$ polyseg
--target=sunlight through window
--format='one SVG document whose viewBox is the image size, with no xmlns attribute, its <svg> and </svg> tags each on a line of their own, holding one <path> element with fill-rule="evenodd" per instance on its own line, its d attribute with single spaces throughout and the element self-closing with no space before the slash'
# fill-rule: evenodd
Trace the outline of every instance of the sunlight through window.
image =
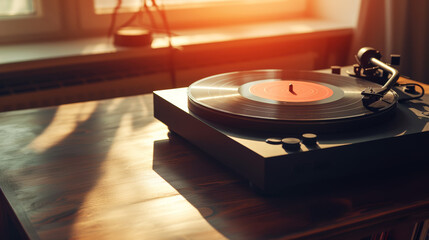
<svg viewBox="0 0 429 240">
<path fill-rule="evenodd" d="M 73 104 L 63 105 L 59 106 L 57 111 L 52 121 L 49 126 L 45 129 L 43 133 L 41 134 L 28 145 L 28 148 L 38 153 L 42 153 L 55 146 L 62 141 L 74 131 L 78 125 L 88 120 L 96 108 L 98 103 L 93 101 L 91 102 L 87 102 L 80 104 Z"/>
<path fill-rule="evenodd" d="M 25 15 L 33 14 L 35 11 L 34 12 L 34 7 L 33 0 L 1 0 L 0 3 L 0 17 L 10 16 Z"/>
<path fill-rule="evenodd" d="M 157 4 L 172 5 L 194 4 L 210 3 L 217 2 L 221 2 L 230 1 L 232 0 L 161 0 L 157 0 Z M 117 5 L 118 1 L 119 0 L 94 0 L 94 3 L 96 11 L 102 11 L 111 10 Z M 145 0 L 123 0 L 121 6 L 123 8 L 137 8 L 141 6 L 144 1 Z M 150 7 L 151 3 L 151 0 L 147 0 L 147 3 Z"/>
</svg>

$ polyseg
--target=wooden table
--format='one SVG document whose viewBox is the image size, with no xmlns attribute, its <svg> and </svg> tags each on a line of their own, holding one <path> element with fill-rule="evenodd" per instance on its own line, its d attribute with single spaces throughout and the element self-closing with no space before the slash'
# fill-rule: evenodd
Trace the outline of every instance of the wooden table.
<svg viewBox="0 0 429 240">
<path fill-rule="evenodd" d="M 248 187 L 247 181 L 220 165 L 179 137 L 168 133 L 167 127 L 153 118 L 152 95 L 144 95 L 106 100 L 64 105 L 58 107 L 34 109 L 0 113 L 0 170 L 1 204 L 0 239 L 14 239 L 19 237 L 33 239 L 263 239 L 269 238 L 300 239 L 358 239 L 376 232 L 385 231 L 401 226 L 410 226 L 429 217 L 429 177 L 426 169 L 386 176 L 382 173 L 377 177 L 355 177 L 334 182 L 292 189 L 282 196 L 260 196 Z"/>
</svg>

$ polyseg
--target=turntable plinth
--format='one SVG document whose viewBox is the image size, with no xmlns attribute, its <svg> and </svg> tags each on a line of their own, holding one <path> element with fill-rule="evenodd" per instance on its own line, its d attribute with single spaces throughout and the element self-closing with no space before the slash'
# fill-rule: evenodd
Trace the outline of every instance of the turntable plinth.
<svg viewBox="0 0 429 240">
<path fill-rule="evenodd" d="M 422 100 L 397 104 L 395 111 L 391 110 L 394 105 L 390 105 L 384 113 L 389 113 L 388 117 L 382 119 L 381 123 L 371 118 L 380 112 L 371 113 L 367 115 L 365 109 L 359 111 L 370 119 L 359 119 L 350 123 L 347 118 L 346 122 L 332 123 L 328 121 L 317 122 L 314 129 L 314 121 L 309 124 L 287 125 L 278 131 L 274 131 L 269 121 L 263 121 L 250 124 L 250 128 L 242 128 L 238 125 L 241 121 L 242 125 L 248 124 L 246 116 L 239 114 L 234 120 L 235 125 L 222 124 L 223 116 L 215 114 L 200 114 L 199 108 L 196 112 L 193 98 L 188 99 L 189 89 L 183 88 L 154 92 L 154 113 L 155 117 L 166 124 L 170 130 L 183 137 L 216 159 L 246 178 L 255 186 L 265 192 L 281 192 L 292 186 L 313 183 L 329 179 L 335 179 L 347 176 L 364 176 L 400 166 L 411 166 L 427 164 L 421 156 L 425 154 L 426 144 L 429 140 L 429 117 L 424 114 L 429 103 L 429 96 L 425 95 Z M 289 151 L 280 145 L 267 144 L 265 140 L 271 137 L 299 137 L 304 133 L 320 130 L 330 129 L 320 134 L 316 146 L 302 144 L 300 151 Z M 230 94 L 226 98 L 236 98 L 236 92 L 229 86 L 225 86 Z M 228 101 L 225 101 L 225 108 L 219 104 L 221 111 L 228 108 Z M 274 125 L 274 130 L 281 125 L 285 122 L 281 120 L 279 125 Z M 266 132 L 258 130 L 265 128 L 271 130 Z M 256 99 L 258 109 L 262 109 Z M 353 125 L 358 125 L 358 128 L 353 130 Z M 219 117 L 212 121 L 211 116 Z M 366 85 L 360 81 L 357 85 Z M 288 111 L 293 108 L 286 105 Z M 216 94 L 212 94 L 217 101 Z M 208 113 L 213 111 L 203 110 Z M 344 107 L 346 114 L 348 109 Z M 238 78 L 247 78 L 242 76 Z M 313 105 L 309 107 L 318 107 Z"/>
</svg>

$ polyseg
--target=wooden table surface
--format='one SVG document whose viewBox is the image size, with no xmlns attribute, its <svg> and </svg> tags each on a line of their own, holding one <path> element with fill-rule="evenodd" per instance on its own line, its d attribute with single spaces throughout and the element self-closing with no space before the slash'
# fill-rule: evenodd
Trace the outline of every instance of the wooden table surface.
<svg viewBox="0 0 429 240">
<path fill-rule="evenodd" d="M 261 196 L 248 187 L 247 181 L 220 165 L 179 137 L 168 133 L 167 127 L 153 118 L 152 95 L 137 96 L 64 105 L 56 107 L 0 113 L 0 163 L 1 211 L 0 229 L 1 239 L 20 237 L 34 239 L 264 239 L 270 238 L 299 239 L 359 239 L 370 234 L 429 218 L 429 177 L 426 170 L 415 171 L 386 176 L 382 173 L 376 177 L 354 177 L 334 182 L 294 188 L 281 196 Z"/>
</svg>

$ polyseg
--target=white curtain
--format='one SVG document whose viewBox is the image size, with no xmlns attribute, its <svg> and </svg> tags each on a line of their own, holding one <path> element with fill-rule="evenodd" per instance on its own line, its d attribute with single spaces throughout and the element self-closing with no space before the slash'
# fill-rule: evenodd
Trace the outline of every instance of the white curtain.
<svg viewBox="0 0 429 240">
<path fill-rule="evenodd" d="M 429 83 L 429 0 L 362 0 L 360 13 L 358 23 L 355 34 L 354 42 L 352 46 L 352 54 L 355 54 L 362 47 L 366 46 L 375 48 L 382 51 L 384 62 L 390 62 L 390 54 L 401 54 L 401 60 L 400 71 L 402 75 L 408 76 L 415 80 L 422 82 Z"/>
</svg>

